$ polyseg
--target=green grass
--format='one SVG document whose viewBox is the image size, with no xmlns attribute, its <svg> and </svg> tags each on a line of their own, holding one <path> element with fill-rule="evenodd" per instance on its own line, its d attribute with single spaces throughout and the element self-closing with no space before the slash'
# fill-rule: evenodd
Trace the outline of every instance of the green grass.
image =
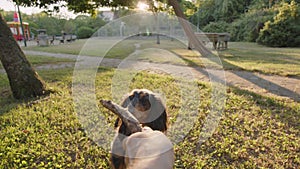
<svg viewBox="0 0 300 169">
<path fill-rule="evenodd" d="M 74 43 L 58 45 L 46 47 L 41 47 L 35 46 L 26 48 L 26 50 L 35 50 L 49 52 L 74 54 L 78 54 L 94 56 L 104 56 L 108 58 L 116 58 L 123 59 L 127 57 L 135 51 L 135 44 L 140 44 L 140 49 L 157 48 L 169 51 L 178 56 L 183 61 L 175 61 L 171 60 L 162 62 L 166 63 L 170 63 L 194 66 L 199 66 L 204 67 L 207 59 L 203 58 L 199 59 L 200 55 L 196 52 L 190 51 L 181 43 L 175 40 L 171 41 L 167 39 L 162 39 L 160 45 L 156 44 L 155 38 L 142 40 L 135 38 L 131 38 L 121 41 L 117 39 L 100 39 L 80 40 L 74 42 Z M 300 76 L 300 48 L 273 48 L 261 46 L 254 43 L 234 42 L 229 42 L 229 50 L 225 50 L 218 52 L 223 65 L 224 69 L 229 70 L 244 70 L 254 72 L 259 72 L 269 74 L 273 74 L 285 76 Z M 156 55 L 160 56 L 160 52 L 152 54 L 148 54 L 146 58 L 141 57 L 140 60 L 146 60 L 156 62 L 161 62 L 161 60 L 157 57 L 153 59 L 148 59 Z M 110 49 L 107 54 L 105 50 Z M 113 46 L 113 48 L 108 48 Z"/>
<path fill-rule="evenodd" d="M 90 38 L 92 39 L 81 39 L 71 43 L 62 44 L 58 45 L 51 45 L 47 47 L 31 46 L 21 48 L 24 50 L 30 50 L 46 52 L 57 53 L 62 53 L 78 55 L 78 54 L 92 56 L 104 56 L 110 58 L 118 58 L 122 59 L 126 57 L 130 54 L 135 51 L 135 44 L 141 44 L 141 49 L 150 48 L 173 49 L 177 47 L 183 47 L 182 44 L 177 41 L 161 40 L 162 43 L 159 46 L 154 39 L 147 39 L 141 40 L 134 38 L 123 39 L 111 38 L 102 39 L 94 38 L 96 39 Z M 107 54 L 105 50 L 109 50 Z"/>
<path fill-rule="evenodd" d="M 23 50 L 32 50 L 45 52 L 62 53 L 73 54 L 77 55 L 79 54 L 81 49 L 86 42 L 86 40 L 78 40 L 76 41 L 71 43 L 67 43 L 58 45 L 51 45 L 47 47 L 34 46 L 22 47 Z"/>
<path fill-rule="evenodd" d="M 27 55 L 26 57 L 30 63 L 34 66 L 48 64 L 53 64 L 66 63 L 75 62 L 75 60 L 74 59 L 60 58 L 51 57 L 45 56 L 31 55 Z M 4 68 L 3 67 L 1 63 L 0 64 L 0 69 Z"/>
<path fill-rule="evenodd" d="M 276 48 L 266 47 L 252 43 L 243 43 L 240 42 L 236 43 L 229 43 L 229 50 L 220 51 L 220 55 L 223 62 L 225 68 L 229 69 L 238 70 L 238 69 L 250 71 L 256 71 L 269 74 L 274 74 L 286 76 L 300 76 L 300 48 Z"/>
<path fill-rule="evenodd" d="M 227 89 L 227 100 L 224 113 L 218 127 L 212 136 L 205 142 L 197 147 L 198 138 L 206 115 L 210 110 L 210 88 L 208 84 L 197 82 L 201 102 L 198 106 L 199 111 L 198 118 L 193 127 L 184 140 L 175 146 L 176 160 L 175 168 L 299 168 L 300 164 L 299 148 L 300 134 L 300 103 L 292 101 L 266 97 L 234 88 Z M 8 81 L 4 75 L 0 74 L 0 141 L 0 166 L 6 168 L 109 168 L 108 164 L 109 154 L 87 137 L 74 112 L 73 101 L 71 94 L 72 69 L 59 69 L 61 70 L 41 71 L 39 73 L 47 83 L 49 88 L 55 91 L 48 97 L 37 100 L 19 101 L 13 99 L 9 88 Z M 169 76 L 144 72 L 139 72 L 131 82 L 130 89 L 137 88 L 159 89 L 164 93 L 167 99 L 167 107 L 173 123 L 180 108 L 181 102 L 180 87 L 176 84 L 176 80 Z M 103 98 L 111 99 L 111 80 L 114 74 L 114 69 L 99 69 L 96 79 L 96 93 L 97 99 Z M 115 118 L 110 115 L 106 119 L 110 124 Z M 99 105 L 101 112 L 109 113 Z"/>
<path fill-rule="evenodd" d="M 134 44 L 137 42 L 134 40 L 127 40 L 119 42 L 119 39 L 104 39 L 106 40 L 100 39 L 82 39 L 71 43 L 67 43 L 58 45 L 51 45 L 47 47 L 31 46 L 27 47 L 23 47 L 23 50 L 30 50 L 46 52 L 57 53 L 61 53 L 79 55 L 100 56 L 104 56 L 106 54 L 106 56 L 106 57 L 113 58 L 124 58 L 124 56 L 127 56 L 134 51 L 135 47 Z M 107 49 L 108 50 L 112 48 L 117 42 L 118 45 L 114 47 L 114 50 L 110 50 L 107 54 L 105 53 Z"/>
</svg>

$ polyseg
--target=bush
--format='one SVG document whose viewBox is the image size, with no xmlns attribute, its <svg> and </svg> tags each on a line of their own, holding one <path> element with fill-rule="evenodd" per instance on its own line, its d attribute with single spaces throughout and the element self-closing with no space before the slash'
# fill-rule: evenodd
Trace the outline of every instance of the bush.
<svg viewBox="0 0 300 169">
<path fill-rule="evenodd" d="M 92 36 L 94 32 L 94 30 L 92 28 L 84 26 L 83 26 L 79 28 L 77 32 L 77 37 L 80 39 L 88 38 Z"/>
<path fill-rule="evenodd" d="M 220 22 L 212 22 L 205 26 L 202 31 L 205 32 L 215 32 L 217 33 L 228 32 L 229 28 L 229 24 L 223 21 L 218 21 Z"/>
<path fill-rule="evenodd" d="M 256 42 L 256 41 L 259 36 L 259 32 L 263 27 L 265 22 L 272 19 L 275 15 L 275 11 L 272 9 L 258 10 L 254 9 L 243 15 L 237 20 L 231 24 L 229 32 L 231 32 L 231 40 L 236 41 L 241 41 Z"/>
<path fill-rule="evenodd" d="M 295 3 L 297 2 L 293 1 L 289 4 L 285 2 L 279 9 L 279 13 L 274 17 L 274 21 L 270 21 L 266 22 L 264 27 L 261 31 L 258 38 L 257 42 L 264 45 L 268 46 L 277 47 L 293 47 L 300 46 L 300 7 Z"/>
</svg>

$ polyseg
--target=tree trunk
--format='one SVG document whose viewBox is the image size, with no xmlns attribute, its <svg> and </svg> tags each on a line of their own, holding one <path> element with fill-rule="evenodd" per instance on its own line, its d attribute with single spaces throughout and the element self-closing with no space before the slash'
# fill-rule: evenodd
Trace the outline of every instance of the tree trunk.
<svg viewBox="0 0 300 169">
<path fill-rule="evenodd" d="M 195 35 L 190 24 L 186 19 L 184 14 L 180 7 L 179 2 L 178 4 L 177 0 L 168 0 L 168 4 L 173 7 L 175 14 L 178 17 L 179 21 L 183 28 L 185 33 L 189 40 L 194 46 L 197 51 L 204 57 L 209 57 L 207 56 L 212 55 L 211 51 L 208 50 L 203 44 L 203 43 L 198 40 Z"/>
<path fill-rule="evenodd" d="M 12 33 L 7 25 L 5 21 L 0 14 L 0 59 L 8 77 L 10 85 L 13 95 L 16 99 L 21 99 L 40 96 L 45 95 L 50 93 L 46 89 L 45 84 L 40 78 L 26 58 L 26 57 L 14 38 Z"/>
</svg>

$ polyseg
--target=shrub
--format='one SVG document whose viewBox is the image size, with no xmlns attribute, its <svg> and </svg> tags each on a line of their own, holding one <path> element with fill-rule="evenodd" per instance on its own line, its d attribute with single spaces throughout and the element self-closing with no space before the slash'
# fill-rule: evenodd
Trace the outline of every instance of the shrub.
<svg viewBox="0 0 300 169">
<path fill-rule="evenodd" d="M 77 37 L 80 39 L 88 38 L 92 36 L 94 32 L 94 30 L 92 28 L 84 26 L 83 26 L 79 28 L 77 32 Z"/>
<path fill-rule="evenodd" d="M 279 13 L 274 17 L 274 21 L 270 21 L 266 22 L 264 27 L 261 31 L 259 35 L 257 42 L 264 45 L 268 46 L 277 47 L 291 47 L 300 46 L 300 7 L 295 3 L 297 2 L 293 1 L 289 4 L 285 2 L 279 9 Z"/>
<path fill-rule="evenodd" d="M 229 32 L 231 33 L 231 40 L 236 41 L 241 41 L 256 42 L 256 40 L 259 36 L 259 32 L 263 27 L 265 22 L 272 19 L 274 16 L 275 11 L 273 9 L 269 9 L 259 10 L 254 9 L 243 15 L 239 19 L 235 21 L 231 24 Z"/>
<path fill-rule="evenodd" d="M 205 26 L 202 31 L 205 32 L 215 32 L 217 33 L 228 32 L 229 28 L 229 24 L 223 21 L 218 21 L 220 22 L 212 22 Z"/>
</svg>

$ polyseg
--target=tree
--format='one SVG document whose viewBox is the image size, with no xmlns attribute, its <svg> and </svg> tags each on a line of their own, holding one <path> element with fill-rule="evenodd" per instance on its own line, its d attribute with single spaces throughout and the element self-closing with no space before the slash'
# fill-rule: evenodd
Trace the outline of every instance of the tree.
<svg viewBox="0 0 300 169">
<path fill-rule="evenodd" d="M 83 26 L 79 28 L 77 32 L 77 35 L 79 39 L 81 39 L 88 38 L 92 36 L 94 32 L 92 28 L 91 30 L 91 28 L 86 26 Z"/>
<path fill-rule="evenodd" d="M 283 4 L 279 9 L 279 13 L 275 16 L 273 21 L 268 21 L 266 22 L 264 27 L 260 32 L 259 38 L 257 39 L 258 43 L 269 46 L 276 47 L 299 47 L 300 45 L 300 7 L 295 3 L 297 2 L 293 1 L 289 4 L 290 3 L 283 3 Z"/>
<path fill-rule="evenodd" d="M 31 65 L 27 60 L 23 52 L 13 37 L 12 33 L 6 23 L 1 14 L 0 15 L 0 59 L 4 68 L 6 71 L 10 84 L 13 95 L 16 99 L 21 99 L 31 97 L 41 96 L 50 93 L 46 89 L 45 84 L 34 70 Z"/>
</svg>

